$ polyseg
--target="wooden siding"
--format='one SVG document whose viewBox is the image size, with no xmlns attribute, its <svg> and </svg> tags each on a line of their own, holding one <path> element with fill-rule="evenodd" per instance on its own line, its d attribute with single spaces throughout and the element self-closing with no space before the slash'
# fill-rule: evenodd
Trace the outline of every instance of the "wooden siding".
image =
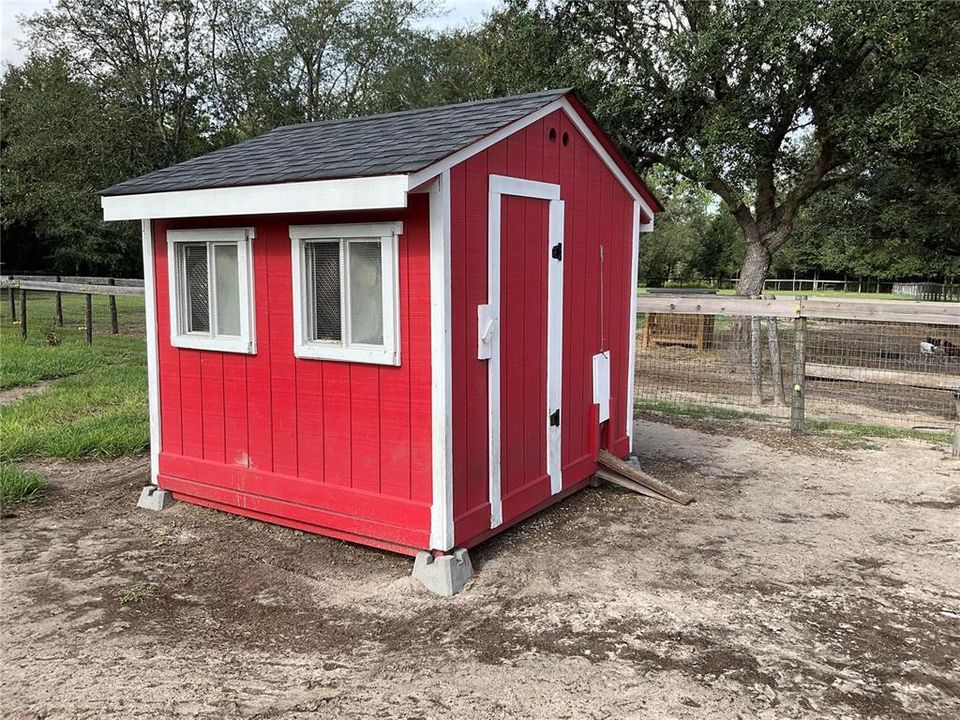
<svg viewBox="0 0 960 720">
<path fill-rule="evenodd" d="M 428 196 L 412 193 L 407 211 L 347 214 L 239 217 L 193 220 L 154 221 L 162 447 L 159 483 L 190 499 L 277 522 L 345 537 L 372 540 L 370 544 L 411 549 L 428 546 L 431 496 L 431 400 Z M 401 365 L 396 367 L 295 358 L 293 351 L 293 311 L 289 225 L 403 220 L 399 251 Z M 166 231 L 170 228 L 254 226 L 257 237 L 252 241 L 257 353 L 250 355 L 173 348 L 170 342 L 169 292 Z"/>
<path fill-rule="evenodd" d="M 563 111 L 557 111 L 451 169 L 451 242 L 453 390 L 453 465 L 455 536 L 458 544 L 471 544 L 489 535 L 487 364 L 476 357 L 477 339 L 476 306 L 487 302 L 488 175 L 499 174 L 558 184 L 565 204 L 562 427 L 562 462 L 564 490 L 580 485 L 593 472 L 599 446 L 623 456 L 628 450 L 627 429 L 625 425 L 629 338 L 634 326 L 628 312 L 635 282 L 631 275 L 633 200 Z M 603 350 L 611 350 L 611 415 L 604 440 L 599 439 L 592 396 L 592 356 Z M 546 499 L 537 494 L 503 508 L 505 525 Z M 502 427 L 513 427 L 514 419 L 502 416 Z M 503 302 L 524 302 L 519 293 Z M 549 130 L 556 129 L 556 141 L 549 140 Z M 600 245 L 604 252 L 601 284 Z M 570 138 L 567 147 L 561 143 L 564 133 Z"/>
</svg>

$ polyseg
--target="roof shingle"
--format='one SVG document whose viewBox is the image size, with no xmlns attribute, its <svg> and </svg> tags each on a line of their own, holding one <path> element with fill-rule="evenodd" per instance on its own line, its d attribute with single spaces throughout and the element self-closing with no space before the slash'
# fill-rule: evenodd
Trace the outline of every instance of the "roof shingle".
<svg viewBox="0 0 960 720">
<path fill-rule="evenodd" d="M 115 185 L 100 193 L 109 196 L 381 175 L 411 173 L 430 165 L 567 94 L 570 89 L 557 89 L 537 93 L 445 106 L 348 119 L 284 126 L 263 135 Z"/>
</svg>

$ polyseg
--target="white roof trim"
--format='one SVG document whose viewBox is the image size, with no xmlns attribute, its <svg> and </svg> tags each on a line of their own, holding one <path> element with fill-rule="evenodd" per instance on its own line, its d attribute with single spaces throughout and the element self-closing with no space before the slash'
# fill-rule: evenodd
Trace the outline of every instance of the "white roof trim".
<svg viewBox="0 0 960 720">
<path fill-rule="evenodd" d="M 407 207 L 408 175 L 389 175 L 382 176 L 190 190 L 100 197 L 105 221 L 265 214 L 402 208 Z"/>
<path fill-rule="evenodd" d="M 560 98 L 502 128 L 474 143 L 427 167 L 409 175 L 409 190 L 415 189 L 442 173 L 542 118 L 561 108 L 624 188 L 633 200 L 639 203 L 645 214 L 652 218 L 656 214 L 647 202 L 632 184 L 577 111 L 566 98 Z M 653 226 L 652 222 L 640 226 L 643 231 L 650 231 Z"/>
</svg>

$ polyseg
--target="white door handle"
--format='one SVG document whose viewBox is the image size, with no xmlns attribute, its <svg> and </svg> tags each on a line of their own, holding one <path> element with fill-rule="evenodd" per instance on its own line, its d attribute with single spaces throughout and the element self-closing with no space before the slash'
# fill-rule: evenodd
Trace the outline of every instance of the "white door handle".
<svg viewBox="0 0 960 720">
<path fill-rule="evenodd" d="M 490 304 L 478 305 L 478 359 L 489 359 L 491 356 L 493 335 L 496 329 L 496 319 L 493 315 Z"/>
</svg>

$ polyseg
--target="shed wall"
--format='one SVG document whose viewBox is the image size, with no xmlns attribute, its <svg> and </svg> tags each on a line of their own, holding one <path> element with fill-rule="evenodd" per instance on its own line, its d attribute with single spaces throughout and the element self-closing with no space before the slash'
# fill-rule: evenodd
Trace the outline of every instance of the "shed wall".
<svg viewBox="0 0 960 720">
<path fill-rule="evenodd" d="M 633 200 L 563 111 L 558 110 L 451 169 L 451 231 L 454 521 L 456 543 L 468 545 L 490 534 L 488 439 L 487 362 L 477 359 L 477 305 L 487 302 L 488 176 L 496 174 L 560 184 L 565 207 L 564 232 L 564 265 L 562 447 L 563 489 L 582 483 L 595 470 L 598 445 L 622 456 L 629 451 L 626 423 L 629 334 L 633 329 L 629 303 L 636 282 L 630 277 L 632 266 Z M 606 349 L 611 352 L 611 414 L 605 439 L 600 439 L 592 395 L 592 356 Z M 528 513 L 526 509 L 515 509 L 513 517 L 504 516 L 505 524 Z M 548 494 L 531 500 L 531 507 L 551 499 Z M 550 128 L 557 129 L 556 141 L 549 140 Z M 605 248 L 602 272 L 599 246 Z M 565 132 L 570 137 L 567 147 L 561 143 Z"/>
<path fill-rule="evenodd" d="M 160 485 L 194 501 L 272 521 L 401 550 L 427 547 L 430 529 L 431 477 L 431 391 L 428 196 L 411 194 L 407 211 L 154 221 L 161 430 Z M 402 220 L 405 228 L 399 244 L 401 366 L 397 367 L 295 358 L 293 351 L 293 309 L 289 225 Z M 170 228 L 254 226 L 253 255 L 257 353 L 250 355 L 175 348 L 171 345 L 166 231 Z"/>
</svg>

